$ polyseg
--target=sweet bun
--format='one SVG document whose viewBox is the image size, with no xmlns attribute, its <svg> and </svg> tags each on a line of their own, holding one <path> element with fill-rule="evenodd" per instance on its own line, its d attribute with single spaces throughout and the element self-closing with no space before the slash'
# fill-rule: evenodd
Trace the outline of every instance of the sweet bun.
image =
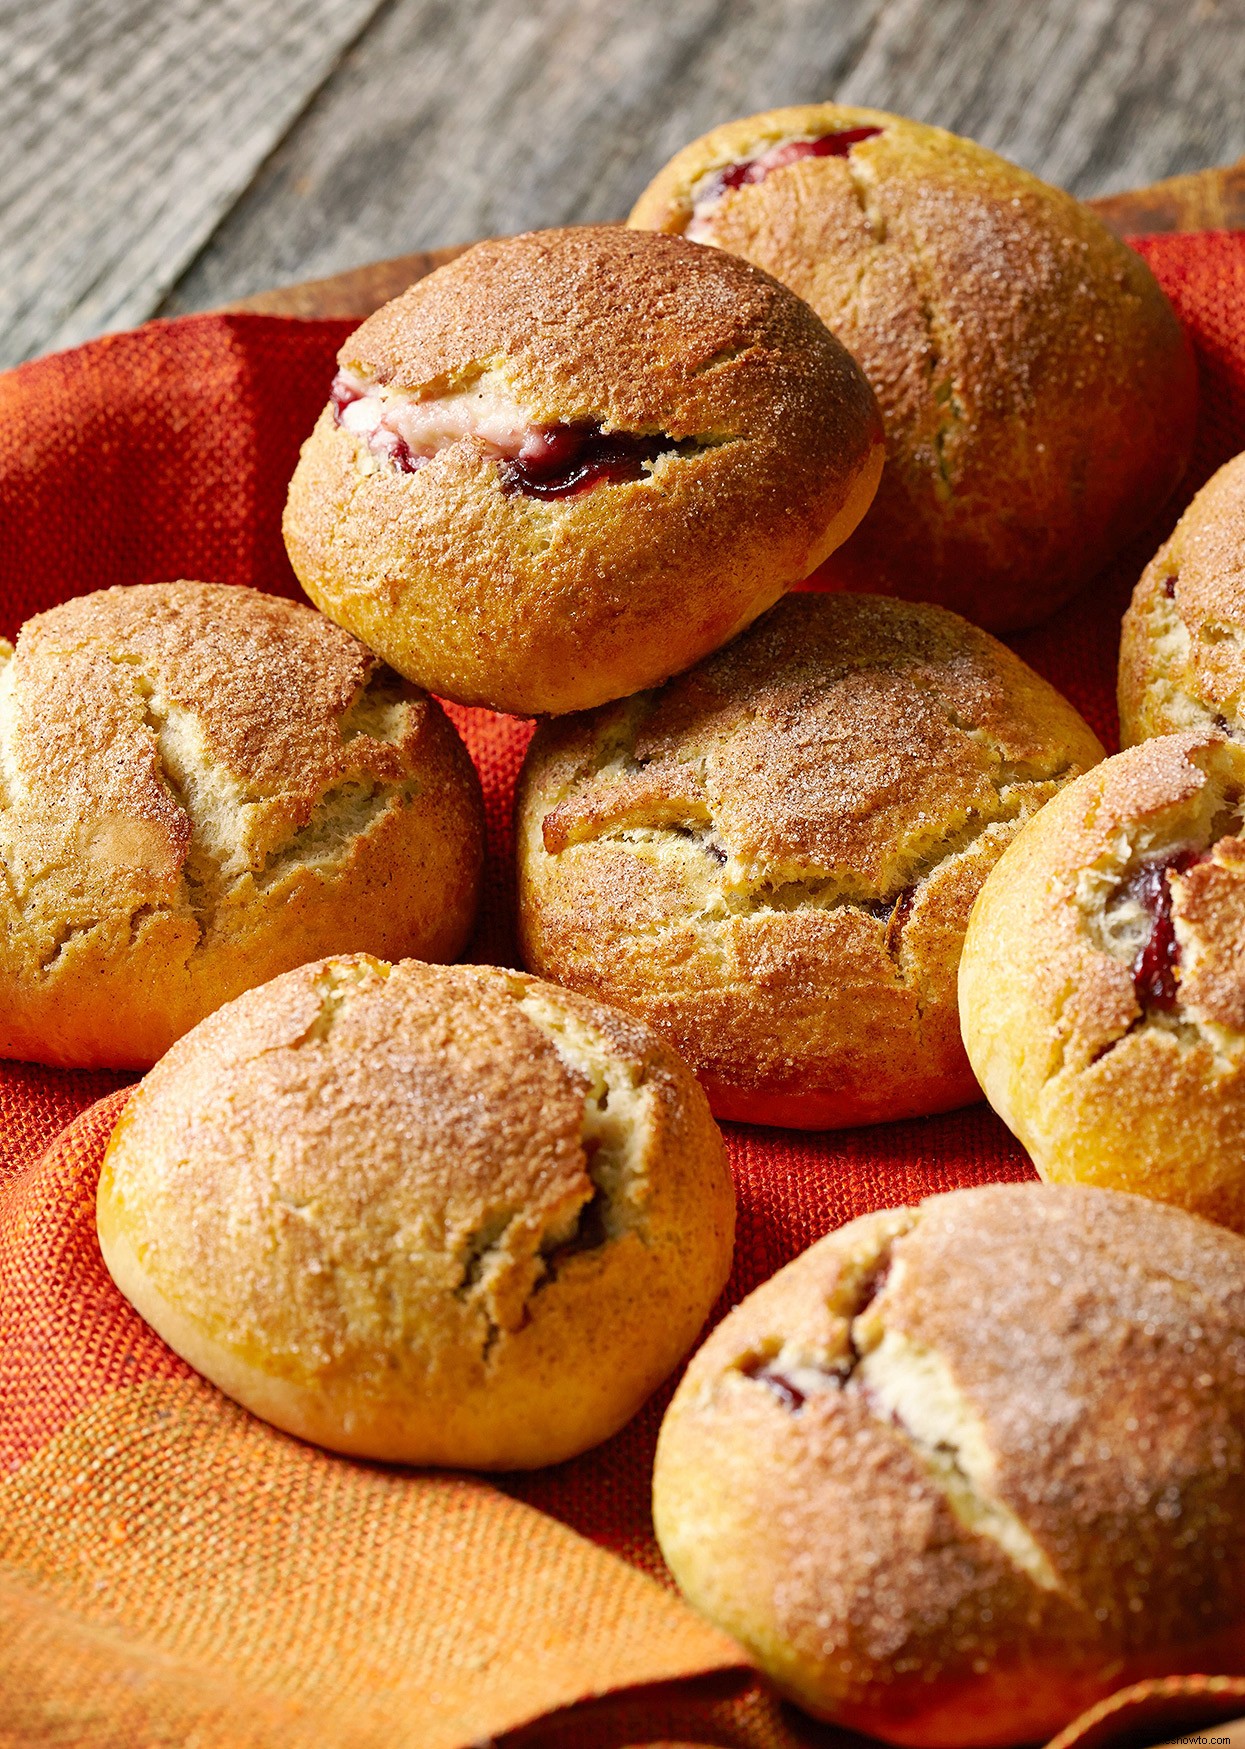
<svg viewBox="0 0 1245 1749">
<path fill-rule="evenodd" d="M 745 1645 L 783 1693 L 817 1716 L 892 1743 L 935 1749 L 1042 1742 L 1093 1702 L 1144 1676 L 1245 1667 L 1245 1241 L 1179 1211 L 1108 1191 L 1027 1184 L 966 1189 L 858 1219 L 817 1243 L 732 1311 L 693 1359 L 662 1424 L 654 1477 L 654 1519 L 663 1554 L 690 1601 Z"/>
<path fill-rule="evenodd" d="M 1245 1232 L 1245 839 L 1242 835 L 1245 747 L 1187 732 L 1143 742 L 1073 783 L 1027 826 L 990 874 L 972 914 L 959 976 L 963 1035 L 971 1062 L 990 1102 L 1028 1150 L 1043 1179 L 1098 1184 L 1161 1199 Z"/>
<path fill-rule="evenodd" d="M 725 642 L 824 559 L 853 529 L 873 497 L 883 453 L 875 402 L 855 362 L 800 300 L 755 267 L 721 253 L 615 226 L 538 232 L 477 245 L 374 314 L 343 346 L 332 398 L 305 447 L 290 488 L 284 531 L 292 565 L 313 601 L 403 673 L 445 697 L 520 713 L 560 712 L 592 706 L 659 682 Z"/>
<path fill-rule="evenodd" d="M 616 1432 L 688 1350 L 728 1275 L 733 1239 L 734 1197 L 721 1138 L 692 1075 L 645 1026 L 521 974 L 480 966 L 435 967 L 352 956 L 300 967 L 218 1011 L 174 1047 L 131 1097 L 109 1145 L 99 1186 L 98 1229 L 106 1264 L 123 1294 L 183 1358 L 254 1413 L 301 1437 L 356 1456 L 420 1464 L 519 1469 L 561 1461 Z"/>
<path fill-rule="evenodd" d="M 656 692 L 538 728 L 520 781 L 518 804 L 520 941 L 530 968 L 643 1016 L 665 1034 L 701 1077 L 718 1116 L 812 1128 L 870 1122 L 946 1109 L 981 1097 L 959 1039 L 955 969 L 970 908 L 985 876 L 1020 824 L 1069 779 L 1103 757 L 1098 740 L 1068 703 L 996 640 L 942 609 L 865 595 L 791 595 L 733 644 Z"/>
<path fill-rule="evenodd" d="M 1119 705 L 1122 743 L 1127 746 L 1157 735 L 1196 730 L 1245 738 L 1245 453 L 1223 466 L 1201 490 L 1140 579 L 1123 622 L 1119 669 Z"/>
<path fill-rule="evenodd" d="M 1185 468 L 1193 437 L 1196 379 L 1190 346 L 1150 269 L 1079 202 L 968 140 L 884 112 L 823 104 L 778 109 L 715 129 L 677 154 L 639 199 L 629 223 L 700 239 L 757 263 L 804 297 L 859 361 L 877 395 L 887 435 L 887 463 L 872 511 L 821 575 L 835 585 L 939 602 L 996 631 L 1031 624 L 1047 616 L 1087 581 L 1166 499 Z"/>
<path fill-rule="evenodd" d="M 334 949 L 453 958 L 473 926 L 482 855 L 481 789 L 469 757 L 440 706 L 385 668 L 356 640 L 309 609 L 244 588 L 183 581 L 112 589 L 76 598 L 26 622 L 15 647 L 0 645 L 0 1055 L 55 1064 L 144 1068 L 206 1014 L 254 984 Z"/>
</svg>

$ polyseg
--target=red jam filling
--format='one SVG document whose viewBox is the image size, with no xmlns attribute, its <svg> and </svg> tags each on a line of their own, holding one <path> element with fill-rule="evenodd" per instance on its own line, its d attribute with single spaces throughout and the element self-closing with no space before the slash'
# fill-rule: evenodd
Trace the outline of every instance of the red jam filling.
<svg viewBox="0 0 1245 1749">
<path fill-rule="evenodd" d="M 413 454 L 403 436 L 380 425 L 367 440 L 374 453 L 381 455 L 400 471 L 412 473 L 425 464 L 427 457 Z M 330 403 L 333 409 L 334 424 L 341 426 L 343 411 L 352 404 L 365 398 L 365 392 L 342 373 L 337 373 L 330 388 Z"/>
<path fill-rule="evenodd" d="M 503 492 L 547 500 L 576 495 L 601 482 L 624 482 L 642 479 L 646 465 L 665 453 L 684 453 L 687 446 L 663 434 L 647 435 L 603 431 L 598 423 L 563 423 L 534 429 L 517 456 L 498 463 Z"/>
<path fill-rule="evenodd" d="M 1125 892 L 1148 913 L 1151 919 L 1150 934 L 1133 962 L 1134 989 L 1138 1000 L 1143 1006 L 1166 1011 L 1175 1008 L 1177 997 L 1177 971 L 1180 955 L 1172 914 L 1172 891 L 1170 875 L 1183 873 L 1206 859 L 1207 852 L 1183 851 L 1165 859 L 1146 864 L 1133 875 Z"/>
<path fill-rule="evenodd" d="M 727 191 L 762 182 L 774 171 L 807 157 L 846 157 L 854 145 L 882 133 L 877 126 L 861 126 L 827 134 L 814 139 L 793 141 L 752 159 L 725 166 L 703 184 L 696 194 L 696 207 L 715 201 Z"/>
<path fill-rule="evenodd" d="M 330 390 L 330 402 L 333 408 L 334 423 L 340 426 L 343 410 L 353 403 L 364 398 L 364 391 L 351 382 L 344 372 L 338 372 L 333 379 Z"/>
<path fill-rule="evenodd" d="M 761 1360 L 758 1356 L 742 1367 L 744 1375 L 765 1385 L 789 1412 L 798 1411 L 807 1400 L 807 1393 L 772 1362 Z M 869 1269 L 860 1282 L 852 1318 L 857 1317 L 871 1305 L 885 1287 L 892 1264 L 892 1255 L 887 1251 Z M 862 1357 L 849 1328 L 849 1355 L 844 1364 L 832 1371 L 825 1371 L 824 1376 L 836 1386 L 843 1386 L 852 1376 Z"/>
<path fill-rule="evenodd" d="M 685 454 L 695 448 L 694 440 L 676 440 L 663 433 L 648 435 L 604 431 L 597 422 L 564 423 L 530 428 L 517 455 L 500 457 L 498 467 L 503 492 L 551 500 L 578 494 L 603 481 L 618 482 L 640 480 L 647 465 L 666 453 Z M 426 464 L 431 456 L 413 452 L 404 438 L 383 421 L 367 434 L 368 446 L 402 472 L 413 473 Z M 340 371 L 331 384 L 330 399 L 335 424 L 341 425 L 344 411 L 366 397 L 367 392 Z"/>
<path fill-rule="evenodd" d="M 761 1363 L 745 1369 L 745 1376 L 756 1379 L 772 1391 L 787 1410 L 794 1412 L 801 1408 L 806 1400 L 806 1395 L 795 1383 L 769 1363 Z"/>
</svg>

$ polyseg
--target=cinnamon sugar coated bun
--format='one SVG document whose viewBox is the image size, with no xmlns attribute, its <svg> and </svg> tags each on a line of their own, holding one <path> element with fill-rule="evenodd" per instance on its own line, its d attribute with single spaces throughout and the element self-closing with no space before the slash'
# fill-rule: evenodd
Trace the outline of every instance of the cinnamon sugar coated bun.
<svg viewBox="0 0 1245 1749">
<path fill-rule="evenodd" d="M 1127 746 L 1157 735 L 1196 730 L 1245 739 L 1245 454 L 1224 465 L 1199 492 L 1141 578 L 1123 622 L 1119 670 L 1119 705 L 1122 743 Z"/>
<path fill-rule="evenodd" d="M 628 1419 L 692 1344 L 730 1269 L 734 1198 L 722 1141 L 692 1075 L 645 1026 L 522 974 L 481 966 L 441 967 L 352 956 L 302 966 L 224 1007 L 176 1045 L 136 1090 L 111 1139 L 100 1180 L 97 1222 L 105 1261 L 120 1290 L 180 1356 L 254 1413 L 298 1436 L 352 1455 L 409 1463 L 520 1469 L 560 1461 L 608 1437 Z"/>
<path fill-rule="evenodd" d="M 1099 742 L 1068 702 L 994 639 L 944 610 L 868 596 L 790 596 L 732 645 L 657 691 L 537 729 L 519 785 L 519 940 L 530 968 L 641 1015 L 665 1034 L 701 1077 L 719 1117 L 806 1127 L 840 1126 L 940 1111 L 981 1097 L 960 1042 L 955 977 L 968 912 L 986 875 L 1021 824 L 1069 779 L 1103 757 Z"/>
<path fill-rule="evenodd" d="M 629 223 L 695 239 L 755 262 L 804 297 L 859 361 L 878 397 L 887 434 L 887 463 L 872 511 L 821 575 L 834 585 L 939 602 L 996 631 L 1031 624 L 1049 615 L 1087 581 L 1167 498 L 1185 468 L 1193 436 L 1196 380 L 1191 348 L 1149 268 L 1078 201 L 966 139 L 883 112 L 822 103 L 779 109 L 719 127 L 679 152 L 641 195 Z"/>
<path fill-rule="evenodd" d="M 26 622 L 15 646 L 0 649 L 0 1055 L 62 1065 L 147 1067 L 198 1020 L 244 990 L 304 961 L 341 949 L 452 959 L 473 926 L 482 857 L 482 802 L 472 761 L 440 706 L 379 663 L 358 641 L 309 609 L 241 587 L 183 581 L 108 589 L 71 600 Z"/>
<path fill-rule="evenodd" d="M 1111 759 L 1064 791 L 1019 837 L 987 881 L 972 915 L 961 968 L 960 991 L 964 1041 L 986 1095 L 1047 1180 L 1088 1182 L 1159 1198 L 1245 1232 L 1245 747 L 1199 733 L 1151 739 Z"/>
<path fill-rule="evenodd" d="M 802 302 L 764 273 L 726 255 L 615 226 L 545 231 L 477 245 L 377 312 L 344 344 L 331 400 L 306 445 L 290 488 L 284 532 L 293 568 L 314 602 L 407 676 L 447 698 L 525 714 L 579 710 L 657 683 L 725 642 L 821 562 L 856 526 L 872 498 L 883 458 L 876 403 L 855 362 Z"/>
<path fill-rule="evenodd" d="M 1245 1667 L 1245 1241 L 1182 1212 L 1105 1190 L 1025 1184 L 964 1189 L 858 1219 L 821 1240 L 735 1308 L 693 1358 L 662 1425 L 654 1475 L 654 1519 L 663 1554 L 691 1603 L 740 1640 L 785 1695 L 816 1716 L 896 1744 L 942 1749 L 1043 1742 L 1092 1703 L 1143 1677 Z"/>
</svg>

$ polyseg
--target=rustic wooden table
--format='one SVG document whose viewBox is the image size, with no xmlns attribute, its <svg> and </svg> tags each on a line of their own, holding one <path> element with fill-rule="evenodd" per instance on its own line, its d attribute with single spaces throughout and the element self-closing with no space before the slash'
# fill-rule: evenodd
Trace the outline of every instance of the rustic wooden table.
<svg viewBox="0 0 1245 1749">
<path fill-rule="evenodd" d="M 831 97 L 898 110 L 963 131 L 1087 197 L 1234 160 L 1245 152 L 1245 0 L 40 0 L 0 0 L 0 64 L 5 70 L 5 119 L 0 142 L 0 364 L 151 317 L 211 306 L 377 259 L 535 225 L 620 217 L 661 161 L 710 123 L 781 102 Z M 1245 223 L 1219 185 L 1178 188 L 1187 221 Z"/>
</svg>

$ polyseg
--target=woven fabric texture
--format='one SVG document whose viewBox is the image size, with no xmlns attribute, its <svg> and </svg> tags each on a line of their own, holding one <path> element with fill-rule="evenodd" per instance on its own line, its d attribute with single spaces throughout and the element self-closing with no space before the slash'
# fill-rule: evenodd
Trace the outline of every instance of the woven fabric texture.
<svg viewBox="0 0 1245 1749">
<path fill-rule="evenodd" d="M 94 1237 L 94 1180 L 128 1077 L 1 1064 L 0 1069 L 0 1745 L 291 1745 L 330 1742 L 360 1749 L 457 1749 L 489 1739 L 523 1749 L 675 1743 L 770 1749 L 855 1742 L 780 1705 L 740 1667 L 739 1653 L 674 1596 L 652 1538 L 647 1499 L 653 1446 L 669 1387 L 608 1445 L 559 1468 L 498 1482 L 384 1470 L 320 1454 L 255 1422 L 194 1376 L 124 1304 L 104 1272 Z M 0 377 L 0 633 L 10 637 L 29 614 L 90 589 L 189 575 L 299 595 L 279 539 L 280 509 L 299 446 L 322 404 L 345 323 L 204 315 L 108 338 Z M 824 1136 L 727 1126 L 740 1207 L 736 1266 L 718 1313 L 827 1231 L 861 1213 L 967 1183 L 1030 1176 L 1026 1156 L 984 1106 L 934 1119 Z M 1077 704 L 1109 746 L 1115 745 L 1114 672 L 1119 619 L 1136 576 L 1196 486 L 1245 443 L 1245 237 L 1211 234 L 1139 240 L 1196 342 L 1204 383 L 1198 450 L 1182 496 L 1078 602 L 1013 645 Z M 510 797 L 531 728 L 513 719 L 450 707 L 481 772 L 488 808 L 487 890 L 472 957 L 514 963 Z"/>
</svg>

